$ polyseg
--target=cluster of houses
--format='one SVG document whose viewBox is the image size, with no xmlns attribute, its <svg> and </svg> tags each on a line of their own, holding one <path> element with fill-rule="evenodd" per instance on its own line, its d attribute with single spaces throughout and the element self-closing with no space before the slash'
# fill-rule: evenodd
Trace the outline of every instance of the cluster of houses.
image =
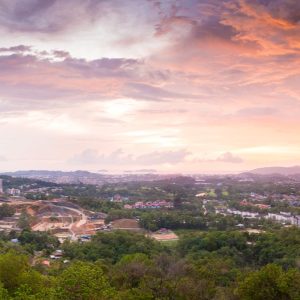
<svg viewBox="0 0 300 300">
<path fill-rule="evenodd" d="M 129 200 L 129 199 L 128 197 L 124 197 L 119 194 L 114 195 L 111 199 L 111 202 L 121 203 Z"/>
<path fill-rule="evenodd" d="M 281 212 L 278 214 L 272 213 L 268 213 L 268 215 L 264 218 L 280 222 L 281 223 L 294 225 L 300 227 L 300 215 L 293 215 L 289 212 Z"/>
<path fill-rule="evenodd" d="M 255 218 L 259 218 L 259 213 L 246 211 L 241 211 L 233 209 L 228 208 L 227 210 L 227 214 L 234 215 L 238 215 L 244 218 L 254 219 Z"/>
<path fill-rule="evenodd" d="M 10 188 L 6 189 L 6 194 L 10 196 L 14 196 L 17 197 L 21 195 L 21 190 L 19 189 L 13 188 Z"/>
<path fill-rule="evenodd" d="M 245 207 L 249 206 L 256 207 L 260 209 L 267 209 L 271 208 L 271 206 L 266 204 L 260 204 L 262 203 L 255 204 L 244 199 L 244 200 L 239 203 L 242 206 L 247 206 Z"/>
<path fill-rule="evenodd" d="M 268 198 L 276 202 L 285 202 L 294 207 L 299 207 L 300 205 L 299 196 L 297 195 L 291 195 L 276 193 L 269 193 L 266 195 L 262 195 L 255 193 L 250 193 L 250 194 L 246 196 L 250 196 L 251 199 L 255 201 L 263 201 L 267 199 Z"/>
<path fill-rule="evenodd" d="M 257 212 L 241 211 L 234 209 L 226 208 L 228 209 L 216 209 L 216 213 L 226 215 L 232 215 L 241 216 L 242 218 L 253 219 L 267 219 L 279 222 L 279 223 L 286 224 L 294 225 L 300 227 L 300 215 L 293 215 L 292 213 L 288 212 L 273 213 L 263 214 L 257 213 Z"/>
<path fill-rule="evenodd" d="M 133 204 L 125 204 L 124 207 L 126 209 L 151 209 L 168 208 L 172 208 L 174 207 L 172 202 L 167 201 L 163 200 L 156 200 L 154 201 L 149 201 L 145 202 L 139 201 Z"/>
</svg>

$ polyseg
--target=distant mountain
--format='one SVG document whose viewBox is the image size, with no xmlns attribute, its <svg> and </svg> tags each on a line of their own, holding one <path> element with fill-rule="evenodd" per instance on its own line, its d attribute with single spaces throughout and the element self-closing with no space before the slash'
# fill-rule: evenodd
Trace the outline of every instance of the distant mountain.
<svg viewBox="0 0 300 300">
<path fill-rule="evenodd" d="M 249 173 L 261 175 L 269 175 L 278 174 L 287 176 L 291 175 L 300 174 L 300 166 L 294 166 L 292 167 L 270 167 L 258 168 L 251 171 L 249 171 Z"/>
<path fill-rule="evenodd" d="M 12 172 L 0 173 L 0 175 L 8 175 L 8 176 L 25 178 L 34 179 L 61 184 L 81 184 L 79 183 L 88 184 L 101 185 L 105 183 L 127 182 L 132 181 L 149 181 L 160 180 L 177 177 L 178 175 L 174 174 L 164 175 L 152 173 L 143 174 L 141 173 L 117 174 L 102 174 L 85 171 L 77 170 L 79 171 L 68 171 L 70 172 L 62 171 L 34 170 L 28 170 L 26 171 L 20 171 Z"/>
<path fill-rule="evenodd" d="M 102 183 L 104 177 L 102 174 L 92 173 L 91 172 L 78 170 L 79 171 L 71 171 L 67 172 L 61 171 L 36 170 L 35 170 L 28 170 L 24 171 L 8 172 L 1 174 L 16 177 L 35 179 L 51 182 L 58 183 L 78 183 L 95 184 Z"/>
<path fill-rule="evenodd" d="M 58 176 L 65 175 L 63 176 L 70 175 L 86 176 L 93 175 L 97 175 L 99 174 L 88 172 L 90 171 L 84 171 L 80 170 L 74 171 L 58 171 L 40 170 L 22 170 L 24 171 L 20 171 L 1 173 L 7 175 L 22 177 L 37 176 Z"/>
</svg>

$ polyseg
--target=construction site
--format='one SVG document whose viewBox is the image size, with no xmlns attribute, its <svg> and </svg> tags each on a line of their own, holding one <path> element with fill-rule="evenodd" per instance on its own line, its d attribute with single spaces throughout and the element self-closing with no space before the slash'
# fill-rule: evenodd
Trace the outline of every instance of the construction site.
<svg viewBox="0 0 300 300">
<path fill-rule="evenodd" d="M 17 200 L 11 199 L 5 203 L 15 208 L 15 214 L 11 217 L 3 218 L 0 222 L 0 231 L 9 232 L 13 230 L 17 231 L 20 230 L 19 225 L 19 221 L 21 214 L 25 212 L 30 219 L 30 226 L 32 231 L 46 231 L 58 237 L 58 238 L 62 243 L 65 239 L 76 240 L 83 236 L 88 237 L 94 234 L 99 230 L 104 230 L 108 227 L 104 224 L 105 214 L 98 213 L 94 213 L 90 211 L 84 210 L 80 207 L 63 199 L 56 199 L 49 201 L 42 200 L 38 201 L 28 201 L 24 199 Z"/>
</svg>

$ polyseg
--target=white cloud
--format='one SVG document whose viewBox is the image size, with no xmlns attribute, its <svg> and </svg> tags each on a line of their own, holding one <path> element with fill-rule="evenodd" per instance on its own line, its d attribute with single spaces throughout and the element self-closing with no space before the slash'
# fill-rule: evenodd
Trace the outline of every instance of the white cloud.
<svg viewBox="0 0 300 300">
<path fill-rule="evenodd" d="M 183 162 L 189 154 L 189 152 L 185 150 L 163 151 L 157 151 L 143 154 L 139 155 L 125 154 L 121 148 L 108 154 L 99 154 L 97 150 L 91 149 L 87 149 L 82 152 L 72 157 L 68 162 L 72 164 L 83 165 L 91 165 L 95 164 L 102 165 L 109 165 L 113 166 L 122 165 L 136 165 L 145 166 L 150 165 L 173 164 L 177 164 Z"/>
</svg>

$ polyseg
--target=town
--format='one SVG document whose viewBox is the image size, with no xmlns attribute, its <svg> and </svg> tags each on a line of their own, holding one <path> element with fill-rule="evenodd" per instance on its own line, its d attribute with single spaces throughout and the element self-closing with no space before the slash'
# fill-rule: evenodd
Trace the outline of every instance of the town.
<svg viewBox="0 0 300 300">
<path fill-rule="evenodd" d="M 62 184 L 44 181 L 37 179 L 5 176 L 0 180 L 1 204 L 0 208 L 8 207 L 11 211 L 0 220 L 0 230 L 7 232 L 22 230 L 22 221 L 34 231 L 43 231 L 51 233 L 62 242 L 68 239 L 72 241 L 80 239 L 88 239 L 98 231 L 103 231 L 123 228 L 116 224 L 124 222 L 128 223 L 124 228 L 128 229 L 149 231 L 149 223 L 144 222 L 148 215 L 157 214 L 172 216 L 179 210 L 187 213 L 187 220 L 177 220 L 176 226 L 172 225 L 168 230 L 193 227 L 188 223 L 192 220 L 202 220 L 195 228 L 209 227 L 219 215 L 231 219 L 237 228 L 243 228 L 250 227 L 254 229 L 259 229 L 267 224 L 281 224 L 281 226 L 300 226 L 300 196 L 299 192 L 300 182 L 299 178 L 276 176 L 263 176 L 241 174 L 232 176 L 205 176 L 201 175 L 183 176 L 171 175 L 164 179 L 156 177 L 149 181 L 128 181 L 108 184 L 94 185 L 81 183 L 77 184 L 73 183 Z M 167 226 L 160 227 L 154 226 L 158 231 Z"/>
</svg>

